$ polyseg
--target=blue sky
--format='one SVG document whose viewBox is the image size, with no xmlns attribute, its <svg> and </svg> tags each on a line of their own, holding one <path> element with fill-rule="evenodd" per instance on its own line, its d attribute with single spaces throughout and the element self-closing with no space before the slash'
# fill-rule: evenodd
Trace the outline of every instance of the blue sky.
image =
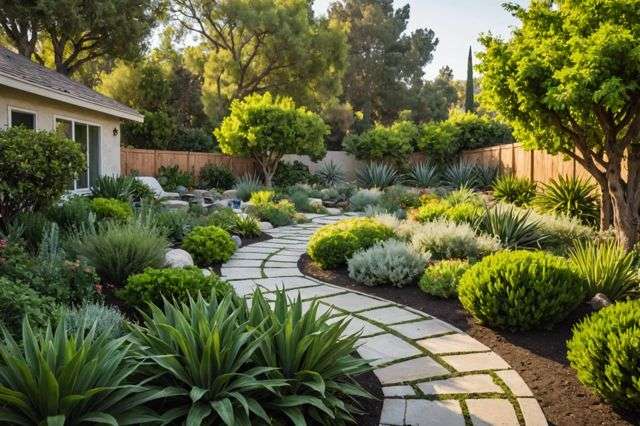
<svg viewBox="0 0 640 426">
<path fill-rule="evenodd" d="M 409 24 L 409 30 L 424 27 L 433 29 L 440 41 L 435 53 L 433 62 L 425 68 L 426 78 L 433 78 L 442 66 L 448 65 L 454 70 L 455 79 L 466 79 L 466 69 L 468 49 L 470 44 L 475 52 L 481 47 L 477 41 L 479 34 L 489 31 L 495 35 L 509 36 L 511 26 L 516 25 L 516 20 L 500 6 L 506 0 L 395 0 L 395 6 L 399 7 L 409 3 L 411 7 L 411 18 Z M 315 0 L 314 7 L 317 14 L 326 14 L 327 6 L 334 0 Z M 528 0 L 517 0 L 516 2 L 522 5 L 528 4 Z"/>
</svg>

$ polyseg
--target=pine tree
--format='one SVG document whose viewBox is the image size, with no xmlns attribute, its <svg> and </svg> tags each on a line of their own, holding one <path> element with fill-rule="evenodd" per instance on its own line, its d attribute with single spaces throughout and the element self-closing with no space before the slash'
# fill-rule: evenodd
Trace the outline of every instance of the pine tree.
<svg viewBox="0 0 640 426">
<path fill-rule="evenodd" d="M 475 112 L 474 87 L 473 65 L 472 50 L 470 46 L 469 50 L 468 61 L 467 77 L 465 99 L 465 112 Z"/>
</svg>

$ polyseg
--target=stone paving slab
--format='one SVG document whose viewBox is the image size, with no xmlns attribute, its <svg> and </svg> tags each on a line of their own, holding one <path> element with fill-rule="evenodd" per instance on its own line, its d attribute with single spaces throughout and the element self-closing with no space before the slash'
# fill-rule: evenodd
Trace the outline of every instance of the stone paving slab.
<svg viewBox="0 0 640 426">
<path fill-rule="evenodd" d="M 515 411 L 511 403 L 505 399 L 468 399 L 466 402 L 471 420 L 473 426 L 519 426 Z"/>
<path fill-rule="evenodd" d="M 273 239 L 240 248 L 221 269 L 223 278 L 229 280 L 237 293 L 248 298 L 256 288 L 262 288 L 268 300 L 273 299 L 276 288 L 284 288 L 290 298 L 299 295 L 304 299 L 302 309 L 306 312 L 314 301 L 319 301 L 318 315 L 329 313 L 329 322 L 351 318 L 345 334 L 362 332 L 357 353 L 377 367 L 374 371 L 383 384 L 384 399 L 380 422 L 389 425 L 418 425 L 461 426 L 465 424 L 462 407 L 467 406 L 472 425 L 508 425 L 517 424 L 515 403 L 524 417 L 524 426 L 547 426 L 544 414 L 525 382 L 505 361 L 487 347 L 453 326 L 414 309 L 326 283 L 304 275 L 296 268 L 299 257 L 306 252 L 306 243 L 313 233 L 321 226 L 360 214 L 349 213 L 342 215 L 322 215 L 313 218 L 311 223 L 276 228 L 267 231 Z M 497 397 L 508 392 L 516 396 L 517 402 Z M 487 374 L 488 369 L 496 372 Z"/>
</svg>

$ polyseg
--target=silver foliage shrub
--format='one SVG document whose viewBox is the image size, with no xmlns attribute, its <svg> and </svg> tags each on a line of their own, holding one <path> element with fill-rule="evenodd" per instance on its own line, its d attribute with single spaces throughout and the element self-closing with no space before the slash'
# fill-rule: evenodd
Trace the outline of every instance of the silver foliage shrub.
<svg viewBox="0 0 640 426">
<path fill-rule="evenodd" d="M 356 211 L 362 211 L 368 206 L 376 205 L 383 193 L 380 189 L 376 188 L 370 189 L 362 189 L 355 193 L 350 199 L 351 210 Z"/>
<path fill-rule="evenodd" d="M 349 259 L 348 264 L 349 276 L 358 282 L 368 286 L 375 286 L 389 284 L 398 287 L 403 287 L 411 283 L 424 271 L 429 255 L 420 253 L 408 244 L 397 240 L 388 240 L 363 251 L 358 252 Z"/>
<path fill-rule="evenodd" d="M 469 224 L 465 223 L 457 224 L 449 221 L 439 220 L 440 221 L 429 222 L 416 227 L 411 238 L 411 243 L 415 249 L 422 253 L 430 253 L 433 258 L 438 260 L 447 259 L 461 259 L 478 260 L 484 256 L 502 249 L 498 239 L 482 234 L 477 234 Z"/>
</svg>

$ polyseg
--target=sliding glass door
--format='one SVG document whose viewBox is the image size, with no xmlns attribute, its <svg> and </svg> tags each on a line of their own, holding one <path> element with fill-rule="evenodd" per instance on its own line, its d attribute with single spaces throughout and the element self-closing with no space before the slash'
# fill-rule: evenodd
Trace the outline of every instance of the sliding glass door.
<svg viewBox="0 0 640 426">
<path fill-rule="evenodd" d="M 80 173 L 75 180 L 69 187 L 70 190 L 77 191 L 87 191 L 95 182 L 100 173 L 100 127 L 79 122 L 67 119 L 57 118 L 56 123 L 57 130 L 69 138 L 77 142 L 86 156 L 86 169 Z"/>
</svg>

